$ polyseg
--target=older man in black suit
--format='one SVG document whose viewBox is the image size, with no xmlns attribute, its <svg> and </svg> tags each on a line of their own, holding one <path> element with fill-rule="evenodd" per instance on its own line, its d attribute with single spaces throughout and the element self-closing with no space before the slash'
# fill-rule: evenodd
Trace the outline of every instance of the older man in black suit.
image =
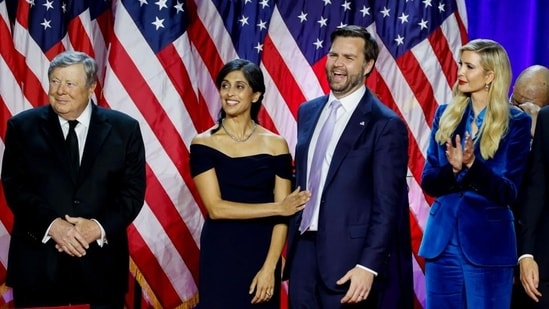
<svg viewBox="0 0 549 309">
<path fill-rule="evenodd" d="M 143 207 L 145 188 L 145 152 L 138 122 L 125 114 L 96 106 L 91 99 L 97 83 L 97 63 L 85 53 L 69 51 L 60 54 L 52 60 L 48 71 L 50 104 L 22 112 L 8 121 L 2 170 L 2 180 L 8 204 L 14 215 L 14 224 L 11 236 L 7 274 L 7 284 L 13 288 L 15 307 L 57 306 L 75 304 L 90 304 L 92 308 L 122 308 L 127 288 L 129 253 L 126 229 Z"/>
<path fill-rule="evenodd" d="M 522 308 L 549 308 L 549 202 L 549 106 L 544 106 L 538 113 L 538 118 L 527 169 L 520 195 L 518 209 L 519 214 L 518 229 L 518 242 L 520 274 L 520 280 L 528 296 L 535 301 L 528 305 L 522 304 Z"/>
</svg>

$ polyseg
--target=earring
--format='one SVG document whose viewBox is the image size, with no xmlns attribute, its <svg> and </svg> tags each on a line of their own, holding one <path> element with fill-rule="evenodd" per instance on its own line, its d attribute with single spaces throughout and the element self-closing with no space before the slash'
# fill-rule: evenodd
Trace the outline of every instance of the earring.
<svg viewBox="0 0 549 309">
<path fill-rule="evenodd" d="M 486 83 L 485 85 L 485 89 L 487 92 L 490 88 L 490 83 Z"/>
</svg>

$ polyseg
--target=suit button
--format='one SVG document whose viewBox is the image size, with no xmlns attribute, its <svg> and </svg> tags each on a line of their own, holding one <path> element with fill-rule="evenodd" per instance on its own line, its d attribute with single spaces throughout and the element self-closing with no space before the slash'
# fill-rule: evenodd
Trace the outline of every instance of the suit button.
<svg viewBox="0 0 549 309">
<path fill-rule="evenodd" d="M 74 205 L 78 206 L 80 203 L 80 201 L 78 200 L 74 200 L 73 202 L 73 206 Z"/>
</svg>

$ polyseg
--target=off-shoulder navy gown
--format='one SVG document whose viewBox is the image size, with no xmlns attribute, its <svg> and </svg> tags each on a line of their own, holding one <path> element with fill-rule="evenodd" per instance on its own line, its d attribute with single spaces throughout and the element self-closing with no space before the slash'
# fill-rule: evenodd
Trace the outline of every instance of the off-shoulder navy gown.
<svg viewBox="0 0 549 309">
<path fill-rule="evenodd" d="M 272 299 L 266 303 L 251 305 L 253 294 L 249 294 L 249 288 L 253 279 L 264 263 L 269 248 L 274 225 L 286 221 L 284 217 L 275 217 L 233 220 L 225 219 L 213 220 L 206 216 L 202 231 L 200 244 L 199 291 L 199 308 L 206 309 L 280 308 L 280 294 L 281 264 L 279 260 L 275 274 L 275 290 Z M 259 154 L 241 157 L 232 157 L 205 145 L 195 144 L 190 147 L 190 164 L 193 177 L 214 167 L 223 200 L 247 203 L 262 203 L 274 201 L 275 175 L 290 180 L 292 171 L 290 154 L 279 155 Z"/>
</svg>

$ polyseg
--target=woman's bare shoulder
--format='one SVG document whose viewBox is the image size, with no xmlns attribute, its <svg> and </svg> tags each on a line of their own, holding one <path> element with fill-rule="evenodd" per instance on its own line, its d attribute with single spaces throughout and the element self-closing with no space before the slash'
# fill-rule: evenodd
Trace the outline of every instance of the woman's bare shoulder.
<svg viewBox="0 0 549 309">
<path fill-rule="evenodd" d="M 213 139 L 214 134 L 211 132 L 215 129 L 219 127 L 216 125 L 203 132 L 196 135 L 192 140 L 191 144 L 199 144 L 203 145 L 210 146 L 212 145 Z"/>
<path fill-rule="evenodd" d="M 273 155 L 287 154 L 289 151 L 288 145 L 286 139 L 282 136 L 271 131 L 263 127 L 259 127 L 258 132 L 262 138 L 262 140 L 265 145 Z"/>
</svg>

